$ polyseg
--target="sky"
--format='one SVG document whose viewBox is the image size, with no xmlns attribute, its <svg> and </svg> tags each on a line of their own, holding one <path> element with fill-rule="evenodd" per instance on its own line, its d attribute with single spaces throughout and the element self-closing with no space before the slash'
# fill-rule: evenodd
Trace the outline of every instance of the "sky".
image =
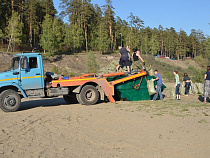
<svg viewBox="0 0 210 158">
<path fill-rule="evenodd" d="M 115 15 L 121 17 L 121 19 L 128 20 L 127 18 L 130 14 L 132 12 L 134 16 L 138 16 L 142 20 L 144 21 L 144 26 L 146 27 L 148 26 L 152 28 L 156 27 L 157 29 L 160 24 L 163 28 L 167 28 L 174 27 L 177 32 L 181 29 L 187 32 L 188 36 L 192 29 L 199 29 L 203 31 L 205 35 L 210 35 L 210 0 L 112 0 L 114 9 Z M 91 3 L 101 6 L 105 4 L 105 0 L 91 0 Z M 60 13 L 59 5 L 61 0 L 53 0 L 56 9 Z"/>
</svg>

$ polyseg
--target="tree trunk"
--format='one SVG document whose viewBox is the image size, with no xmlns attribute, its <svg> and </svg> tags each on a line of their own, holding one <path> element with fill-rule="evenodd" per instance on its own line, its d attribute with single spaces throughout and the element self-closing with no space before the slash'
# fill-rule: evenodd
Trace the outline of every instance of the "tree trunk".
<svg viewBox="0 0 210 158">
<path fill-rule="evenodd" d="M 85 40 L 86 52 L 88 52 L 88 42 L 87 31 L 87 27 L 85 23 L 84 24 L 85 36 Z"/>
<path fill-rule="evenodd" d="M 32 36 L 33 36 L 32 23 L 30 19 L 30 23 L 29 28 L 30 26 L 29 31 L 30 29 L 29 34 L 29 43 L 32 48 Z"/>
<path fill-rule="evenodd" d="M 113 41 L 112 28 L 111 22 L 109 23 L 109 27 L 110 39 L 111 43 L 110 48 L 112 52 L 113 49 Z"/>
<path fill-rule="evenodd" d="M 116 37 L 117 39 L 117 32 L 115 27 L 115 31 L 114 35 L 115 33 L 114 39 L 114 43 L 113 50 L 115 50 L 116 46 L 117 41 L 116 43 L 117 40 Z"/>
<path fill-rule="evenodd" d="M 22 0 L 21 5 L 21 24 L 23 22 L 23 18 L 24 6 L 24 1 Z"/>
<path fill-rule="evenodd" d="M 13 12 L 14 9 L 14 0 L 11 0 L 11 8 Z"/>
<path fill-rule="evenodd" d="M 36 29 L 34 27 L 33 32 L 33 36 L 34 38 L 33 43 L 35 47 L 36 44 Z"/>
</svg>

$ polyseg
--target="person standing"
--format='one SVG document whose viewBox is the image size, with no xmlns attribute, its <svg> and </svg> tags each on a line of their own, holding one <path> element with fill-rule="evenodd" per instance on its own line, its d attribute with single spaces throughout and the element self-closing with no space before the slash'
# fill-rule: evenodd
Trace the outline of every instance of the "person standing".
<svg viewBox="0 0 210 158">
<path fill-rule="evenodd" d="M 176 96 L 176 100 L 180 100 L 181 99 L 180 94 L 180 79 L 178 73 L 178 71 L 174 71 L 174 72 L 176 83 L 174 87 L 176 87 L 175 92 Z"/>
<path fill-rule="evenodd" d="M 207 66 L 207 71 L 204 76 L 205 81 L 204 86 L 204 102 L 205 104 L 208 96 L 209 98 L 210 92 L 210 66 Z"/>
<path fill-rule="evenodd" d="M 128 73 L 130 73 L 130 64 L 128 50 L 126 49 L 129 49 L 121 46 L 119 46 L 118 49 L 119 49 L 120 59 L 119 64 L 116 68 L 116 71 L 118 71 L 121 66 L 125 65 L 127 68 Z"/>
<path fill-rule="evenodd" d="M 155 70 L 154 72 L 156 76 L 155 80 L 154 78 L 153 81 L 156 80 L 157 81 L 157 85 L 156 92 L 157 92 L 154 96 L 152 101 L 155 101 L 157 98 L 159 93 L 159 95 L 161 100 L 163 100 L 162 91 L 162 84 L 163 84 L 161 75 L 158 73 L 158 70 Z"/>
<path fill-rule="evenodd" d="M 183 85 L 185 88 L 185 95 L 188 96 L 189 94 L 189 90 L 192 82 L 190 78 L 187 73 L 184 73 L 183 84 Z"/>
<path fill-rule="evenodd" d="M 144 64 L 145 63 L 143 59 L 140 55 L 141 51 L 136 49 L 133 50 L 134 52 L 132 56 L 133 57 L 133 61 L 137 61 L 141 60 L 143 63 Z"/>
<path fill-rule="evenodd" d="M 145 63 L 143 59 L 140 54 L 141 52 L 142 51 L 138 50 L 136 49 L 137 48 L 133 49 L 134 54 L 133 52 L 132 56 L 133 62 L 132 64 L 132 68 L 134 71 L 138 71 L 138 70 L 143 68 L 142 64 L 142 62 L 144 66 L 145 64 Z"/>
</svg>

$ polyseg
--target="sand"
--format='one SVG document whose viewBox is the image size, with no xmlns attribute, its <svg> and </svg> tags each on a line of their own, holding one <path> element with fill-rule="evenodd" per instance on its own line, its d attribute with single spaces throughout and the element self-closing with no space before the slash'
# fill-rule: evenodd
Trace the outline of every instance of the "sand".
<svg viewBox="0 0 210 158">
<path fill-rule="evenodd" d="M 168 104 L 169 101 L 163 103 L 159 101 L 155 102 L 148 101 L 138 102 L 128 102 L 102 103 L 92 106 L 86 106 L 77 104 L 71 105 L 66 104 L 62 98 L 57 98 L 53 99 L 32 99 L 34 100 L 23 99 L 20 110 L 13 113 L 5 113 L 0 110 L 0 158 L 35 158 L 39 157 L 44 158 L 62 158 L 66 157 L 75 158 L 95 158 L 99 157 L 106 158 L 113 158 L 117 157 L 124 158 L 210 158 L 210 105 L 187 107 L 187 110 L 180 111 L 179 105 L 175 109 L 170 107 L 164 111 L 159 110 L 161 106 L 157 106 L 154 104 Z M 196 100 L 195 104 L 203 104 Z M 197 95 L 191 98 L 197 99 Z M 181 106 L 181 102 L 178 103 Z"/>
</svg>

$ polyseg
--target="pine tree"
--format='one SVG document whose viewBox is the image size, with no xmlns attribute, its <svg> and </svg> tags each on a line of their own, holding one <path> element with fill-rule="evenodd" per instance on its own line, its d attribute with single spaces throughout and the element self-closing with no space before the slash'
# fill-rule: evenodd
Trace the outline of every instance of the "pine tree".
<svg viewBox="0 0 210 158">
<path fill-rule="evenodd" d="M 170 58 L 175 57 L 176 50 L 176 46 L 178 42 L 178 35 L 174 28 L 172 27 L 170 28 L 169 43 L 169 47 L 168 45 L 169 49 L 168 47 L 169 55 Z"/>
<path fill-rule="evenodd" d="M 99 25 L 98 28 L 98 32 L 96 40 L 97 45 L 97 49 L 102 53 L 102 52 L 110 50 L 109 49 L 109 37 L 106 31 L 106 25 L 104 21 L 102 20 Z"/>
<path fill-rule="evenodd" d="M 159 39 L 160 45 L 160 51 L 161 57 L 163 55 L 164 51 L 164 47 L 163 36 L 163 32 L 164 30 L 162 26 L 160 24 L 158 28 L 159 32 L 159 34 L 160 38 L 159 36 L 160 41 Z"/>
<path fill-rule="evenodd" d="M 101 7 L 104 9 L 104 17 L 107 27 L 107 32 L 109 33 L 110 45 L 110 50 L 113 51 L 114 37 L 114 14 L 115 14 L 113 10 L 115 8 L 112 5 L 112 1 L 110 0 L 106 0 L 106 4 Z"/>
<path fill-rule="evenodd" d="M 82 0 L 81 5 L 81 19 L 83 26 L 84 31 L 85 45 L 86 52 L 88 52 L 88 44 L 90 33 L 89 28 L 91 28 L 91 20 L 93 20 L 94 16 L 94 9 L 92 5 L 91 3 L 90 5 L 90 0 Z"/>
<path fill-rule="evenodd" d="M 23 23 L 21 23 L 20 19 L 20 15 L 18 15 L 18 13 L 13 11 L 12 13 L 12 17 L 10 18 L 8 27 L 7 28 L 7 37 L 9 42 L 7 51 L 9 51 L 10 48 L 13 52 L 14 50 L 16 45 L 20 45 L 21 44 L 21 40 L 23 33 L 22 35 Z"/>
<path fill-rule="evenodd" d="M 93 52 L 89 52 L 88 57 L 87 65 L 88 69 L 88 72 L 91 73 L 96 73 L 98 69 L 98 66 L 96 57 L 94 53 Z"/>
<path fill-rule="evenodd" d="M 64 32 L 65 28 L 62 20 L 57 17 L 55 17 L 53 23 L 53 30 L 55 37 L 56 43 L 55 41 L 55 46 L 56 50 L 60 50 L 62 45 L 64 41 L 63 38 L 64 40 Z"/>
<path fill-rule="evenodd" d="M 152 33 L 149 44 L 150 46 L 150 54 L 152 55 L 156 55 L 158 53 L 159 49 L 159 37 L 158 39 L 159 34 L 158 30 L 155 28 L 152 32 Z"/>
<path fill-rule="evenodd" d="M 76 23 L 74 24 L 66 25 L 66 31 L 65 36 L 64 43 L 67 47 L 67 49 L 72 51 L 75 52 L 81 51 L 81 48 L 83 44 L 84 39 L 83 34 L 83 32 L 81 28 L 79 28 L 79 27 Z"/>
<path fill-rule="evenodd" d="M 37 23 L 38 19 L 38 16 L 36 14 L 36 9 L 38 6 L 38 5 L 37 1 L 32 0 L 28 0 L 26 3 L 26 11 L 27 9 L 26 13 L 27 19 L 29 30 L 28 35 L 28 39 L 30 47 L 34 47 L 33 46 L 35 43 L 35 41 L 33 41 L 35 34 L 35 29 L 37 28 L 38 22 Z"/>
<path fill-rule="evenodd" d="M 203 42 L 204 50 L 204 55 L 203 53 L 204 58 L 208 59 L 210 62 L 210 37 L 208 36 L 206 40 Z"/>
<path fill-rule="evenodd" d="M 0 40 L 3 46 L 3 40 L 5 37 L 5 35 L 1 29 L 0 30 Z"/>
<path fill-rule="evenodd" d="M 187 43 L 187 35 L 185 31 L 181 30 L 180 31 L 178 37 L 177 49 L 176 50 L 177 59 L 179 60 L 181 56 L 182 58 L 185 57 L 188 50 Z"/>
<path fill-rule="evenodd" d="M 53 55 L 53 51 L 55 50 L 57 44 L 56 41 L 53 29 L 53 18 L 49 15 L 48 14 L 45 16 L 45 20 L 43 21 L 42 28 L 42 34 L 40 36 L 40 45 L 44 50 L 44 54 L 47 51 L 51 55 Z"/>
</svg>

